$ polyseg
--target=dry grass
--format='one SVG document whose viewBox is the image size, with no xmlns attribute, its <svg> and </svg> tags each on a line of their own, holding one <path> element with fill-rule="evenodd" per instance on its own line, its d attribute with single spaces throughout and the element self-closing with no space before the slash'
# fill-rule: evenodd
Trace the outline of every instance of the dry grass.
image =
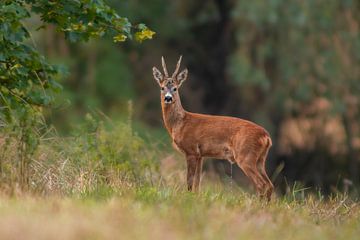
<svg viewBox="0 0 360 240">
<path fill-rule="evenodd" d="M 359 204 L 348 201 L 344 198 L 331 200 L 323 202 L 310 197 L 302 201 L 297 201 L 282 199 L 276 199 L 268 204 L 259 201 L 255 198 L 239 191 L 231 192 L 225 189 L 216 189 L 211 187 L 198 194 L 191 194 L 176 188 L 166 188 L 142 187 L 120 189 L 116 192 L 105 193 L 106 189 L 81 196 L 66 198 L 58 197 L 40 198 L 23 196 L 15 199 L 4 197 L 0 199 L 0 239 L 7 239 L 358 239 L 360 232 L 360 208 Z"/>
<path fill-rule="evenodd" d="M 204 179 L 202 192 L 196 194 L 188 193 L 185 189 L 185 166 L 180 164 L 176 156 L 164 157 L 157 146 L 147 143 L 133 132 L 130 123 L 117 123 L 109 130 L 99 122 L 89 117 L 90 124 L 70 138 L 63 138 L 53 135 L 42 137 L 36 152 L 30 156 L 26 171 L 29 177 L 29 186 L 21 186 L 18 168 L 22 158 L 18 155 L 19 138 L 8 136 L 5 141 L 0 142 L 0 239 L 233 239 L 357 239 L 360 234 L 360 204 L 341 195 L 325 201 L 322 197 L 304 194 L 304 190 L 293 188 L 289 195 L 275 199 L 269 204 L 259 201 L 255 196 L 244 192 L 234 185 L 210 185 L 209 176 Z"/>
</svg>

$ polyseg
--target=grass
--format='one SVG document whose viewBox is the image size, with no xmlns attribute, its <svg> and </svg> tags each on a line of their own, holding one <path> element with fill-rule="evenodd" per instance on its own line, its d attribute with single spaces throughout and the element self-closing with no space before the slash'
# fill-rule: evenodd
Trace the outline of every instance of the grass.
<svg viewBox="0 0 360 240">
<path fill-rule="evenodd" d="M 189 193 L 177 187 L 147 187 L 121 188 L 114 191 L 107 189 L 99 189 L 91 193 L 76 196 L 64 197 L 42 197 L 26 196 L 0 199 L 0 233 L 1 239 L 171 239 L 358 239 L 360 232 L 360 207 L 358 203 L 351 202 L 345 198 L 320 201 L 310 196 L 301 201 L 291 200 L 284 198 L 275 199 L 269 204 L 260 201 L 255 197 L 239 190 L 233 191 L 209 187 L 196 194 Z"/>
<path fill-rule="evenodd" d="M 132 130 L 131 121 L 106 124 L 88 115 L 88 122 L 82 126 L 70 137 L 60 137 L 55 134 L 43 134 L 35 151 L 23 157 L 17 150 L 24 145 L 19 138 L 6 135 L 0 141 L 0 239 L 357 239 L 360 234 L 360 203 L 340 194 L 326 199 L 322 195 L 306 193 L 295 184 L 287 196 L 276 197 L 269 203 L 264 202 L 233 184 L 213 181 L 206 174 L 199 193 L 188 193 L 185 187 L 185 168 L 184 161 L 177 161 L 177 157 L 171 156 L 160 150 L 158 143 L 147 143 Z M 28 163 L 25 170 L 28 177 L 28 185 L 21 185 L 19 166 L 24 158 Z"/>
</svg>

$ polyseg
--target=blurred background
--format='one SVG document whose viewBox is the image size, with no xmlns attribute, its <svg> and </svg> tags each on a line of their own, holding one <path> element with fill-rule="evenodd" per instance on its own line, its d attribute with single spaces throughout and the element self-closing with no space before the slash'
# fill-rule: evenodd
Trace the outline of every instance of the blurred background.
<svg viewBox="0 0 360 240">
<path fill-rule="evenodd" d="M 66 135 L 69 130 L 83 119 L 87 112 L 100 111 L 113 119 L 128 118 L 128 101 L 132 101 L 135 126 L 139 134 L 148 135 L 151 140 L 164 142 L 170 153 L 171 144 L 162 122 L 158 87 L 152 76 L 151 67 L 160 67 L 160 57 L 164 55 L 170 72 L 174 67 L 179 55 L 183 55 L 182 67 L 189 68 L 189 78 L 180 91 L 184 108 L 192 112 L 234 116 L 251 120 L 265 127 L 273 138 L 273 145 L 267 163 L 268 172 L 280 191 L 286 191 L 286 187 L 298 182 L 303 186 L 329 193 L 354 189 L 360 182 L 360 2 L 353 0 L 298 0 L 294 1 L 276 0 L 263 1 L 207 0 L 199 1 L 181 0 L 132 0 L 122 1 L 108 0 L 109 5 L 115 8 L 120 15 L 128 16 L 131 22 L 143 22 L 156 32 L 154 39 L 140 44 L 130 41 L 123 44 L 114 44 L 111 39 L 102 39 L 83 44 L 71 44 L 51 26 L 35 32 L 39 20 L 33 18 L 28 24 L 33 27 L 32 33 L 38 48 L 53 62 L 64 65 L 70 74 L 61 80 L 65 90 L 59 94 L 55 108 L 47 113 L 48 122 L 54 125 L 60 133 Z M 225 179 L 231 173 L 230 164 L 224 161 L 208 160 L 204 170 Z M 241 184 L 243 176 L 239 168 L 234 168 L 233 179 Z"/>
</svg>

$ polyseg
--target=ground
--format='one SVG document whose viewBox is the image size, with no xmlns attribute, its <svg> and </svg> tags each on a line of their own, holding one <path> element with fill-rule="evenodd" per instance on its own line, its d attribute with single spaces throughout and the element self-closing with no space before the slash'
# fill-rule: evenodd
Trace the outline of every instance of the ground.
<svg viewBox="0 0 360 240">
<path fill-rule="evenodd" d="M 103 189 L 81 195 L 64 197 L 58 196 L 30 196 L 4 197 L 0 198 L 0 239 L 7 239 L 293 239 L 358 239 L 360 235 L 360 205 L 344 196 L 326 200 L 311 195 L 301 200 L 297 200 L 287 197 L 275 198 L 268 204 L 259 200 L 253 195 L 245 193 L 238 189 L 218 189 L 210 187 L 196 194 L 189 193 L 176 187 L 164 187 L 144 186 L 135 188 L 129 187 L 116 191 Z"/>
<path fill-rule="evenodd" d="M 233 239 L 307 239 L 360 239 L 360 205 L 358 201 L 358 191 L 349 192 L 349 196 L 334 187 L 333 196 L 326 197 L 312 188 L 306 188 L 299 184 L 290 184 L 285 194 L 275 193 L 270 203 L 260 200 L 246 184 L 237 185 L 231 178 L 215 176 L 209 172 L 203 174 L 200 193 L 189 193 L 186 189 L 186 167 L 183 157 L 169 151 L 170 142 L 162 145 L 155 141 L 147 142 L 132 130 L 131 122 L 114 124 L 110 130 L 89 116 L 89 124 L 83 126 L 73 138 L 56 136 L 42 138 L 36 153 L 21 155 L 18 150 L 23 144 L 20 138 L 9 138 L 0 148 L 0 239 L 75 239 Z M 275 185 L 277 192 L 281 187 Z"/>
</svg>

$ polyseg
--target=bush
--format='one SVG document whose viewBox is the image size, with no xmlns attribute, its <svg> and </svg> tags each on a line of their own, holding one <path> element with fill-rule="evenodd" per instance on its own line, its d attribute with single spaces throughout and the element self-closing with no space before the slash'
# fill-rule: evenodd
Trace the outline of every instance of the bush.
<svg viewBox="0 0 360 240">
<path fill-rule="evenodd" d="M 48 194 L 52 193 L 65 194 L 74 194 L 90 192 L 104 186 L 114 189 L 121 187 L 130 187 L 136 185 L 152 184 L 153 180 L 159 176 L 159 162 L 155 157 L 159 154 L 152 146 L 148 144 L 133 131 L 131 124 L 131 120 L 115 122 L 105 121 L 96 116 L 88 114 L 84 123 L 75 130 L 71 137 L 61 137 L 57 135 L 55 130 L 51 128 L 40 135 L 37 150 L 29 153 L 17 151 L 22 144 L 22 139 L 14 131 L 12 134 L 6 133 L 0 143 L 2 146 L 0 150 L 1 162 L 1 181 L 0 186 L 9 193 L 13 193 L 19 190 L 29 190 L 34 193 Z M 24 174 L 29 177 L 27 181 L 21 181 Z M 21 171 L 24 159 L 26 159 L 25 169 Z"/>
</svg>

